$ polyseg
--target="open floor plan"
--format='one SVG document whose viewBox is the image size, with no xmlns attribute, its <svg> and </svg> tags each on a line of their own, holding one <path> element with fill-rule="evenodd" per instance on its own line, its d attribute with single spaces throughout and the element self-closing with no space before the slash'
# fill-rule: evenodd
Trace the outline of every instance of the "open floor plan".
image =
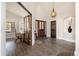
<svg viewBox="0 0 79 59">
<path fill-rule="evenodd" d="M 5 9 L 5 11 L 4 12 L 6 17 L 4 18 L 6 19 L 4 23 L 6 24 L 4 25 L 2 25 L 5 30 L 3 34 L 6 34 L 2 36 L 6 39 L 4 40 L 5 42 L 5 48 L 4 48 L 6 51 L 6 56 L 74 56 L 76 48 L 75 50 L 75 46 L 76 44 L 75 41 L 75 36 L 76 38 L 75 34 L 76 30 L 75 29 L 75 2 L 6 2 L 4 3 Z"/>
</svg>

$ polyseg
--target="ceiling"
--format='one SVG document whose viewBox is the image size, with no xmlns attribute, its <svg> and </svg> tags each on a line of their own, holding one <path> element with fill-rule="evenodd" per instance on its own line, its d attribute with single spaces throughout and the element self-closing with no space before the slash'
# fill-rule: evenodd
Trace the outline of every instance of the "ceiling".
<svg viewBox="0 0 79 59">
<path fill-rule="evenodd" d="M 14 2 L 6 2 L 6 10 L 17 15 L 21 17 L 24 17 L 28 15 L 28 14 L 18 3 Z"/>
<path fill-rule="evenodd" d="M 47 17 L 51 17 L 52 7 L 53 9 L 53 3 L 51 2 L 20 2 L 34 15 L 39 17 L 42 16 L 46 16 L 43 18 Z M 54 5 L 55 11 L 57 12 L 57 16 L 61 17 L 60 16 L 60 15 L 65 16 L 63 15 L 67 16 L 65 15 L 75 16 L 75 3 L 73 2 L 55 2 Z M 6 9 L 11 12 L 16 14 L 17 15 L 24 17 L 25 16 L 29 14 L 20 6 L 16 3 L 14 2 L 8 2 L 7 4 L 6 2 L 6 7 L 7 5 Z"/>
</svg>

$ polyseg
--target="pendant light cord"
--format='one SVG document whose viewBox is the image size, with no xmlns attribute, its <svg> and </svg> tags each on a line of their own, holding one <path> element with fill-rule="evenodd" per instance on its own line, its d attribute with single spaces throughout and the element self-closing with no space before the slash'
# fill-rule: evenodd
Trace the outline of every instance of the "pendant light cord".
<svg viewBox="0 0 79 59">
<path fill-rule="evenodd" d="M 53 9 L 54 7 L 54 1 L 53 3 Z"/>
<path fill-rule="evenodd" d="M 53 12 L 54 10 L 54 1 L 53 3 Z"/>
</svg>

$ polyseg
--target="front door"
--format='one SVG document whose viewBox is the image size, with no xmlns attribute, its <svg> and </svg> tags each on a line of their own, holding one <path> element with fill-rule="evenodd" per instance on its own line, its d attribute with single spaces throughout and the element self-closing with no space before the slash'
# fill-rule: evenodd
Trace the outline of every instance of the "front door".
<svg viewBox="0 0 79 59">
<path fill-rule="evenodd" d="M 37 20 L 37 22 L 36 20 L 38 29 L 37 31 L 39 31 L 37 33 L 38 37 L 45 37 L 46 36 L 45 31 L 45 29 L 46 21 Z"/>
</svg>

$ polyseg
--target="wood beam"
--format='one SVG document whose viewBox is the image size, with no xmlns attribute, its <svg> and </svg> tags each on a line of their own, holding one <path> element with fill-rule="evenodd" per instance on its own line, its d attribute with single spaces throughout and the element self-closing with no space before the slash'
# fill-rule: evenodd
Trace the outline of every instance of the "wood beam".
<svg viewBox="0 0 79 59">
<path fill-rule="evenodd" d="M 32 15 L 29 10 L 25 8 L 21 2 L 17 2 L 21 7 L 31 15 Z"/>
</svg>

